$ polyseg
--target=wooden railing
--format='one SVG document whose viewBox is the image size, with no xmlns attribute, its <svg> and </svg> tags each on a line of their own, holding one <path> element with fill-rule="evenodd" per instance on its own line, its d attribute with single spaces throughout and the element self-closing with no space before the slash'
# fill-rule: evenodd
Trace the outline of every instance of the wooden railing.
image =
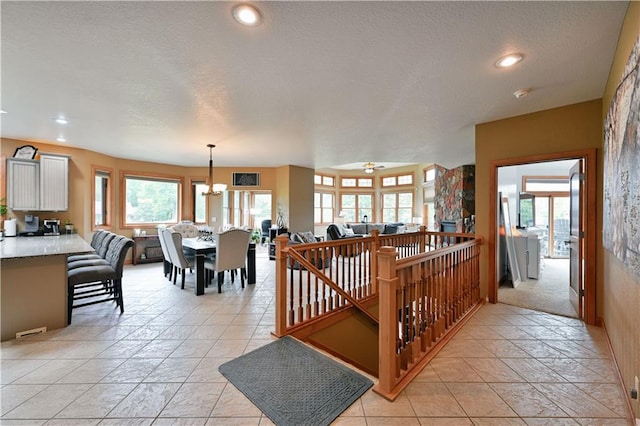
<svg viewBox="0 0 640 426">
<path fill-rule="evenodd" d="M 359 309 L 374 322 L 378 322 L 368 311 L 364 303 L 378 295 L 378 259 L 375 254 L 382 245 L 396 247 L 400 259 L 454 245 L 474 238 L 473 234 L 464 234 L 428 232 L 423 227 L 417 232 L 387 235 L 380 235 L 375 230 L 371 236 L 316 243 L 290 245 L 287 236 L 283 235 L 276 237 L 276 335 L 282 336 L 307 325 L 329 314 L 339 312 L 353 306 Z"/>
<path fill-rule="evenodd" d="M 383 246 L 378 253 L 379 321 L 379 381 L 373 390 L 392 401 L 430 359 L 436 344 L 444 339 L 454 326 L 460 324 L 462 319 L 480 305 L 479 262 L 480 241 L 473 239 L 410 257 L 398 259 L 398 247 Z"/>
</svg>

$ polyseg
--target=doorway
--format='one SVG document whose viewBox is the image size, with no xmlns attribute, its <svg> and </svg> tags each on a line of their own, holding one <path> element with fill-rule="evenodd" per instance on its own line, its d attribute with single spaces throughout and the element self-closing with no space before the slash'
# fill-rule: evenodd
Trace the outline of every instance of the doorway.
<svg viewBox="0 0 640 426">
<path fill-rule="evenodd" d="M 535 310 L 572 317 L 579 317 L 571 302 L 569 280 L 569 173 L 576 160 L 555 161 L 500 167 L 498 171 L 498 189 L 506 195 L 502 203 L 510 204 L 502 211 L 512 212 L 513 217 L 509 219 L 513 229 L 505 230 L 505 235 L 499 241 L 512 249 L 507 251 L 500 249 L 501 271 L 506 271 L 505 277 L 500 278 L 501 285 L 498 290 L 498 302 Z M 518 267 L 518 271 L 513 272 L 513 267 Z"/>
<path fill-rule="evenodd" d="M 579 240 L 572 242 L 568 223 L 571 212 L 566 207 L 572 203 L 568 189 L 554 193 L 545 194 L 541 190 L 536 198 L 536 210 L 535 227 L 539 227 L 540 250 L 546 249 L 547 255 L 542 259 L 549 259 L 548 264 L 565 262 L 564 265 L 553 265 L 553 269 L 561 270 L 563 286 L 569 292 L 571 278 L 566 280 L 572 270 L 573 275 L 579 277 L 575 293 L 580 299 L 580 308 L 576 315 L 589 324 L 595 324 L 595 269 L 596 265 L 595 250 L 595 212 L 596 198 L 595 166 L 596 162 L 595 150 L 582 150 L 572 152 L 553 154 L 524 158 L 518 158 L 494 161 L 491 166 L 490 183 L 492 189 L 490 193 L 489 264 L 489 301 L 494 303 L 500 301 L 498 290 L 500 286 L 500 278 L 503 278 L 500 250 L 500 228 L 498 220 L 499 206 L 498 195 L 499 191 L 505 192 L 505 188 L 499 188 L 498 174 L 501 167 L 536 164 L 563 160 L 582 161 L 582 195 L 579 199 Z M 579 271 L 577 275 L 569 266 L 571 261 L 568 256 L 572 253 L 576 254 L 575 262 Z M 521 191 L 517 184 L 509 190 L 515 201 Z M 568 173 L 563 173 L 563 181 L 568 183 Z M 520 224 L 517 216 L 513 222 Z M 528 187 L 529 192 L 536 187 Z"/>
</svg>

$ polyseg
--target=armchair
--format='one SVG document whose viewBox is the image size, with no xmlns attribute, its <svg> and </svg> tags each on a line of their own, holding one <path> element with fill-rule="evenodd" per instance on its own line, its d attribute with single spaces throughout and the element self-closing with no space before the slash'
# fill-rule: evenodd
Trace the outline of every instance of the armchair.
<svg viewBox="0 0 640 426">
<path fill-rule="evenodd" d="M 261 245 L 265 243 L 266 239 L 270 238 L 269 237 L 269 231 L 271 227 L 272 223 L 271 219 L 266 219 L 261 222 L 261 239 L 260 241 Z"/>
</svg>

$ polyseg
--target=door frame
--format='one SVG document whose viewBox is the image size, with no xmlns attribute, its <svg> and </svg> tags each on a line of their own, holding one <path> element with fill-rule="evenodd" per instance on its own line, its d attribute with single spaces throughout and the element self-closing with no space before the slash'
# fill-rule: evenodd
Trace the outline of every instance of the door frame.
<svg viewBox="0 0 640 426">
<path fill-rule="evenodd" d="M 587 212 L 597 212 L 596 187 L 596 148 L 581 150 L 571 151 L 512 158 L 491 161 L 489 173 L 490 185 L 489 197 L 488 278 L 488 297 L 490 303 L 496 303 L 498 299 L 497 253 L 498 247 L 497 241 L 498 235 L 497 223 L 498 217 L 497 205 L 498 185 L 497 176 L 499 167 L 519 165 L 560 160 L 573 160 L 584 159 L 585 169 L 585 181 L 584 206 Z M 584 243 L 584 319 L 586 324 L 596 325 L 596 230 L 597 214 L 585 214 L 584 230 L 585 234 Z"/>
</svg>

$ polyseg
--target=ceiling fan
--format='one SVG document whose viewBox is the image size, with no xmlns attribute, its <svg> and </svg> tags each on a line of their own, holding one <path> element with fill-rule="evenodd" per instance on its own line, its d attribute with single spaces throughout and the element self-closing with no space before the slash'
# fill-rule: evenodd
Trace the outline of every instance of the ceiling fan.
<svg viewBox="0 0 640 426">
<path fill-rule="evenodd" d="M 376 166 L 375 163 L 371 162 L 368 162 L 364 164 L 363 167 L 364 172 L 370 174 L 374 172 L 374 170 L 376 170 L 381 169 L 385 167 L 384 165 Z"/>
</svg>

